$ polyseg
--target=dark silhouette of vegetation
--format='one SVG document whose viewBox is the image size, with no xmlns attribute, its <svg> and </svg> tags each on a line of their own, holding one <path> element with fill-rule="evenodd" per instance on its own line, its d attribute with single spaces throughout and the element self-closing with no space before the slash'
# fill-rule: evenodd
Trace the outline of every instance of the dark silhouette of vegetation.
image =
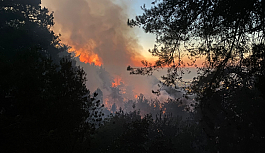
<svg viewBox="0 0 265 153">
<path fill-rule="evenodd" d="M 213 148 L 210 148 L 205 138 L 206 136 L 200 127 L 192 120 L 184 121 L 179 118 L 181 117 L 173 117 L 173 116 L 160 113 L 153 119 L 152 115 L 148 114 L 141 118 L 139 111 L 134 111 L 129 113 L 125 113 L 121 110 L 116 112 L 114 116 L 105 121 L 104 125 L 99 128 L 94 136 L 94 140 L 92 143 L 92 152 L 158 152 L 209 152 L 213 151 Z"/>
<path fill-rule="evenodd" d="M 206 58 L 202 68 L 198 68 L 199 75 L 186 90 L 186 95 L 177 99 L 169 99 L 163 103 L 156 99 L 146 99 L 143 94 L 138 95 L 137 99 L 131 100 L 122 98 L 122 90 L 123 84 L 111 87 L 111 81 L 108 72 L 101 68 L 100 77 L 109 79 L 108 84 L 104 84 L 104 88 L 109 88 L 111 92 L 109 96 L 112 106 L 109 111 L 103 106 L 103 92 L 99 88 L 91 95 L 85 84 L 86 80 L 85 73 L 82 68 L 75 66 L 75 62 L 67 51 L 69 47 L 60 43 L 59 36 L 50 29 L 54 25 L 53 16 L 47 8 L 40 8 L 41 0 L 1 0 L 0 5 L 0 143 L 1 152 L 151 152 L 264 152 L 264 79 L 265 52 L 264 37 L 264 2 L 260 0 L 246 0 L 242 1 L 232 0 L 154 0 L 152 8 L 148 9 L 143 6 L 144 14 L 128 21 L 129 26 L 142 26 L 146 32 L 157 34 L 157 45 L 150 52 L 160 59 L 153 65 L 143 60 L 144 68 L 127 68 L 133 74 L 151 74 L 155 70 L 165 66 L 169 67 L 168 75 L 162 77 L 164 84 L 176 87 L 176 82 L 182 80 L 184 62 L 181 55 L 186 50 L 192 60 L 191 65 L 195 65 L 195 58 Z M 189 107 L 184 104 L 196 95 L 198 103 L 189 103 Z M 171 92 L 181 92 L 168 88 L 163 88 Z M 127 113 L 117 107 L 123 106 Z M 159 90 L 153 92 L 159 95 Z"/>
<path fill-rule="evenodd" d="M 57 35 L 50 29 L 54 25 L 53 18 L 53 14 L 49 12 L 47 8 L 41 8 L 40 4 L 42 0 L 4 0 L 0 2 L 0 27 L 1 39 L 0 37 L 1 54 L 11 57 L 16 55 L 16 53 L 21 51 L 28 50 L 33 47 L 42 50 L 41 54 L 52 57 L 54 61 L 59 62 L 58 54 L 60 51 L 59 47 L 61 47 L 59 41 L 59 35 Z"/>
<path fill-rule="evenodd" d="M 74 65 L 74 61 L 68 56 L 62 58 L 57 54 L 62 53 L 68 54 L 65 46 L 59 43 L 59 38 L 50 29 L 53 24 L 53 17 L 46 8 L 41 8 L 39 0 L 4 0 L 0 2 L 0 31 L 1 35 L 0 42 L 0 142 L 1 152 L 87 152 L 90 146 L 91 136 L 94 133 L 95 127 L 100 125 L 102 115 L 98 110 L 102 107 L 99 102 L 95 100 L 97 95 L 90 96 L 90 92 L 85 85 L 86 78 L 83 69 Z"/>
<path fill-rule="evenodd" d="M 206 133 L 208 137 L 215 145 L 216 150 L 220 152 L 264 152 L 264 134 L 264 114 L 262 110 L 264 109 L 264 65 L 265 61 L 264 56 L 265 5 L 264 1 L 258 0 L 192 0 L 155 0 L 152 4 L 151 8 L 142 7 L 144 13 L 134 19 L 128 21 L 128 26 L 140 26 L 148 33 L 152 33 L 156 35 L 156 44 L 153 49 L 148 51 L 154 56 L 159 57 L 159 60 L 154 64 L 143 61 L 144 68 L 133 68 L 128 66 L 127 70 L 132 74 L 150 75 L 153 71 L 168 65 L 168 75 L 162 77 L 164 84 L 175 87 L 178 81 L 182 81 L 183 67 L 188 66 L 197 66 L 195 60 L 205 58 L 204 62 L 202 66 L 198 68 L 198 77 L 194 78 L 193 82 L 187 92 L 196 94 L 199 103 L 196 107 L 197 114 L 201 116 L 200 124 Z M 191 62 L 185 63 L 182 57 L 186 53 Z"/>
</svg>

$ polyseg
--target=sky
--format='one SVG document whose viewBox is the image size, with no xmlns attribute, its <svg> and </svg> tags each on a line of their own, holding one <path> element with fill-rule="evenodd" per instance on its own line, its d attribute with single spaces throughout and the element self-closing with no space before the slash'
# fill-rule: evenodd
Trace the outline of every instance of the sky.
<svg viewBox="0 0 265 153">
<path fill-rule="evenodd" d="M 121 61 L 120 62 L 114 62 L 119 65 L 126 64 L 132 66 L 142 66 L 140 60 L 147 60 L 153 62 L 159 58 L 153 57 L 147 50 L 152 49 L 155 43 L 155 34 L 145 33 L 143 29 L 138 27 L 130 28 L 127 24 L 127 19 L 133 19 L 138 15 L 142 15 L 143 11 L 141 8 L 145 3 L 146 8 L 151 8 L 153 0 L 55 0 L 57 1 L 49 0 L 42 0 L 42 5 L 48 8 L 50 11 L 54 11 L 55 21 L 54 32 L 62 34 L 61 38 L 62 42 L 72 46 L 79 56 L 80 53 L 81 61 L 92 63 L 93 61 L 97 65 L 109 65 L 114 64 L 112 61 Z M 110 47 L 99 46 L 100 42 L 106 43 L 107 41 L 102 39 L 112 39 L 113 41 L 108 41 L 108 43 L 114 44 L 118 42 L 124 44 L 124 46 L 119 46 L 118 49 L 113 46 L 113 51 L 115 50 L 117 54 L 114 56 L 109 55 L 105 52 L 98 50 L 100 49 L 104 51 Z M 108 34 L 111 37 L 106 38 Z M 121 62 L 122 58 L 125 61 Z M 126 52 L 122 51 L 126 50 Z M 109 61 L 109 59 L 113 60 Z"/>
<path fill-rule="evenodd" d="M 84 68 L 87 74 L 87 87 L 92 92 L 100 88 L 105 96 L 106 101 L 111 93 L 113 84 L 118 85 L 122 85 L 124 89 L 128 90 L 127 95 L 124 94 L 124 98 L 128 99 L 142 93 L 148 98 L 157 98 L 153 93 L 152 95 L 152 90 L 157 90 L 160 76 L 165 72 L 165 70 L 158 72 L 153 76 L 142 76 L 130 75 L 127 70 L 126 72 L 127 66 L 138 67 L 142 66 L 140 61 L 146 59 L 150 61 L 151 56 L 148 50 L 152 48 L 155 42 L 155 36 L 151 34 L 147 34 L 139 27 L 131 28 L 127 25 L 128 18 L 132 19 L 137 15 L 141 15 L 143 12 L 140 7 L 145 3 L 148 8 L 153 0 L 42 0 L 42 5 L 54 12 L 54 20 L 55 24 L 52 30 L 57 34 L 61 34 L 61 42 L 72 47 L 69 51 L 75 53 L 75 55 L 79 57 L 77 60 L 77 64 Z M 159 96 L 160 100 L 167 99 L 169 95 L 164 92 Z M 128 94 L 132 92 L 132 96 Z"/>
<path fill-rule="evenodd" d="M 148 7 L 150 7 L 153 0 L 88 0 L 86 1 L 89 2 L 93 2 L 89 5 L 91 6 L 100 5 L 107 5 L 105 6 L 96 6 L 99 8 L 106 9 L 103 7 L 110 7 L 114 5 L 118 5 L 121 9 L 124 9 L 119 13 L 123 12 L 123 23 L 122 21 L 123 27 L 125 26 L 129 29 L 130 33 L 136 40 L 138 45 L 137 50 L 144 57 L 143 59 L 157 59 L 157 58 L 152 57 L 148 50 L 149 49 L 153 48 L 155 41 L 155 37 L 153 34 L 149 34 L 145 33 L 142 29 L 138 27 L 130 28 L 127 25 L 127 19 L 133 19 L 136 15 L 140 15 L 144 12 L 141 10 L 141 6 L 144 4 Z M 76 3 L 76 5 L 81 5 L 77 3 L 80 2 L 85 2 L 86 0 L 77 0 L 78 1 L 70 0 L 64 0 L 66 1 L 59 0 L 55 1 L 51 0 L 42 0 L 42 5 L 46 7 L 51 11 L 54 11 L 55 21 L 55 25 L 54 32 L 62 34 L 62 38 L 63 42 L 65 42 L 69 44 L 69 41 L 65 41 L 64 37 L 69 34 L 64 29 L 62 25 L 59 29 L 58 23 L 60 25 L 62 20 L 58 19 L 63 17 L 61 16 L 63 15 L 57 15 L 61 12 L 68 12 L 65 14 L 71 13 L 71 11 L 78 11 L 76 10 L 67 11 L 68 7 L 64 4 L 69 4 L 69 6 L 75 6 L 72 4 Z M 140 62 L 142 59 L 138 59 L 139 64 L 136 66 L 140 66 Z M 108 1 L 109 1 L 110 4 L 103 4 Z M 70 43 L 70 44 L 73 48 L 74 45 Z M 67 18 L 67 15 L 65 15 L 64 18 Z M 100 11 L 96 12 L 100 14 Z M 69 21 L 72 22 L 71 18 Z M 64 9 L 58 9 L 60 8 L 58 7 L 62 8 Z M 87 17 L 88 19 L 89 21 L 89 17 Z"/>
<path fill-rule="evenodd" d="M 137 27 L 135 27 L 135 31 L 137 31 L 137 37 L 139 40 L 140 45 L 144 48 L 143 49 L 142 54 L 146 57 L 151 57 L 151 56 L 147 50 L 153 48 L 155 40 L 155 36 L 154 34 L 146 33 L 141 29 Z M 151 7 L 151 2 L 155 0 L 129 0 L 133 2 L 132 3 L 131 8 L 133 13 L 129 14 L 129 18 L 131 19 L 135 18 L 136 15 L 141 15 L 143 12 L 143 10 L 141 10 L 141 5 L 142 7 L 144 3 L 145 4 L 147 8 Z"/>
<path fill-rule="evenodd" d="M 157 82 L 157 78 L 153 77 L 130 75 L 128 71 L 126 71 L 127 66 L 142 66 L 140 61 L 146 58 L 144 52 L 149 53 L 143 49 L 149 47 L 147 42 L 155 38 L 149 38 L 151 35 L 145 35 L 143 31 L 139 28 L 130 28 L 127 24 L 128 18 L 133 17 L 138 14 L 141 14 L 140 6 L 142 5 L 140 1 L 126 0 L 55 0 L 42 0 L 42 5 L 54 12 L 54 20 L 55 24 L 52 30 L 57 34 L 61 34 L 61 42 L 73 47 L 69 50 L 75 52 L 76 56 L 80 56 L 77 60 L 77 64 L 84 68 L 87 74 L 87 87 L 92 92 L 99 88 L 102 90 L 107 100 L 107 95 L 111 95 L 111 88 L 112 84 L 120 80 L 118 84 L 122 83 L 127 87 L 134 91 L 128 91 L 128 94 L 132 92 L 136 95 L 143 93 L 146 97 L 150 97 L 154 96 L 151 91 Z M 99 66 L 103 66 L 102 70 Z"/>
</svg>

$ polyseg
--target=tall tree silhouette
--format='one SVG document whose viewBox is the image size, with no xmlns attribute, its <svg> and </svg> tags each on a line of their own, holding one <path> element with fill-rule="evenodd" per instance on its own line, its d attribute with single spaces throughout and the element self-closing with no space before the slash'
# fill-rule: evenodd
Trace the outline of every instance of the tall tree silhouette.
<svg viewBox="0 0 265 153">
<path fill-rule="evenodd" d="M 66 47 L 59 43 L 58 36 L 53 33 L 50 28 L 53 24 L 53 17 L 46 8 L 41 8 L 39 0 L 4 0 L 0 2 L 0 31 L 1 35 L 0 42 L 0 138 L 1 142 L 0 146 L 2 152 L 86 152 L 89 147 L 91 136 L 96 126 L 99 126 L 102 115 L 98 110 L 102 107 L 99 101 L 95 98 L 97 94 L 90 96 L 90 92 L 85 85 L 86 80 L 84 71 L 81 67 L 76 67 L 70 56 L 62 58 L 57 54 L 62 51 L 67 52 Z"/>
<path fill-rule="evenodd" d="M 203 65 L 199 70 L 199 77 L 194 79 L 192 89 L 198 96 L 199 103 L 197 111 L 202 115 L 201 122 L 210 139 L 216 144 L 217 150 L 224 151 L 253 151 L 253 149 L 257 152 L 264 150 L 261 143 L 264 143 L 264 132 L 260 129 L 264 128 L 264 114 L 261 109 L 264 109 L 264 94 L 261 92 L 265 89 L 259 85 L 264 84 L 264 53 L 265 5 L 264 1 L 256 0 L 245 0 L 243 1 L 231 0 L 166 0 L 161 1 L 157 0 L 152 3 L 152 7 L 148 10 L 144 5 L 142 8 L 144 13 L 132 20 L 128 20 L 128 25 L 132 26 L 141 26 L 148 33 L 152 33 L 156 34 L 157 38 L 155 47 L 148 51 L 154 56 L 160 57 L 154 65 L 143 60 L 144 68 L 133 68 L 128 66 L 127 70 L 132 74 L 151 74 L 154 70 L 165 66 L 169 67 L 167 76 L 162 77 L 164 84 L 175 86 L 177 81 L 182 80 L 183 66 L 194 65 L 197 58 L 205 58 Z M 187 64 L 182 61 L 183 54 L 187 54 L 193 61 Z"/>
<path fill-rule="evenodd" d="M 32 47 L 38 47 L 42 54 L 52 57 L 54 61 L 59 62 L 58 53 L 61 51 L 57 48 L 61 47 L 59 41 L 59 35 L 55 35 L 51 28 L 54 24 L 53 19 L 53 14 L 49 12 L 47 8 L 41 8 L 40 4 L 42 0 L 4 0 L 0 2 L 0 30 L 1 36 L 0 40 L 1 52 L 11 57 L 15 55 L 16 53 L 21 51 L 30 49 Z"/>
</svg>

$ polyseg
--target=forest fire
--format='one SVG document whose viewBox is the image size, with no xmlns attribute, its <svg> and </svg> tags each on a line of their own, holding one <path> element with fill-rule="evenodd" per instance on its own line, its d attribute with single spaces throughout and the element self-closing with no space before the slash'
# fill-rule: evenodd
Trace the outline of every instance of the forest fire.
<svg viewBox="0 0 265 153">
<path fill-rule="evenodd" d="M 82 66 L 87 74 L 86 76 L 87 80 L 86 84 L 91 92 L 95 91 L 98 88 L 102 90 L 103 94 L 102 100 L 108 110 L 114 103 L 118 106 L 123 106 L 125 101 L 138 99 L 138 95 L 141 93 L 148 97 L 152 97 L 150 90 L 153 86 L 153 81 L 149 79 L 151 78 L 130 76 L 129 72 L 125 70 L 129 65 L 133 67 L 141 67 L 142 65 L 141 60 L 145 59 L 141 52 L 144 49 L 139 45 L 138 40 L 132 29 L 123 21 L 127 21 L 128 17 L 126 15 L 127 10 L 120 6 L 115 4 L 108 0 L 97 1 L 89 0 L 75 0 L 75 4 L 67 3 L 62 0 L 53 1 L 51 0 L 46 0 L 46 4 L 50 9 L 54 11 L 55 21 L 54 32 L 62 34 L 60 38 L 61 42 L 72 47 L 68 51 L 75 54 L 77 61 L 77 65 Z M 82 10 L 82 14 L 78 11 L 76 10 Z M 62 5 L 65 7 L 58 7 Z"/>
<path fill-rule="evenodd" d="M 90 63 L 90 64 L 94 63 L 94 65 L 101 66 L 103 64 L 97 54 L 93 53 L 94 54 L 80 54 L 80 58 L 79 56 L 80 61 L 86 63 Z"/>
<path fill-rule="evenodd" d="M 116 87 L 120 85 L 121 85 L 121 81 L 122 83 L 121 78 L 122 77 L 116 76 L 114 80 L 113 81 L 115 82 L 112 82 L 112 87 Z"/>
<path fill-rule="evenodd" d="M 74 52 L 76 56 L 79 56 L 81 62 L 89 63 L 93 63 L 98 66 L 104 65 L 105 69 L 113 74 L 118 75 L 125 71 L 127 66 L 142 66 L 141 61 L 143 58 L 141 54 L 142 47 L 138 44 L 138 40 L 134 34 L 134 31 L 123 21 L 127 21 L 128 17 L 125 15 L 127 10 L 120 6 L 115 4 L 111 1 L 107 0 L 97 1 L 89 0 L 85 1 L 81 0 L 76 0 L 74 6 L 73 4 L 65 3 L 64 0 L 58 0 L 55 2 L 50 0 L 46 0 L 52 2 L 45 4 L 55 11 L 54 15 L 56 24 L 53 28 L 54 31 L 61 34 L 60 38 L 61 42 L 72 47 L 70 52 Z M 64 7 L 55 7 L 57 6 L 61 6 L 63 3 Z M 78 10 L 82 10 L 80 14 Z"/>
<path fill-rule="evenodd" d="M 101 57 L 99 57 L 97 53 L 94 53 L 94 49 L 96 48 L 97 44 L 91 38 L 88 42 L 88 44 L 79 46 L 78 45 L 74 45 L 75 43 L 70 40 L 66 40 L 70 45 L 71 43 L 72 48 L 71 48 L 70 52 L 72 52 L 77 56 L 79 57 L 80 61 L 86 63 L 91 63 L 89 64 L 95 63 L 93 64 L 99 66 L 103 65 L 103 62 Z"/>
<path fill-rule="evenodd" d="M 112 105 L 109 101 L 109 98 L 105 98 L 104 101 L 104 107 L 108 109 L 110 109 Z"/>
</svg>

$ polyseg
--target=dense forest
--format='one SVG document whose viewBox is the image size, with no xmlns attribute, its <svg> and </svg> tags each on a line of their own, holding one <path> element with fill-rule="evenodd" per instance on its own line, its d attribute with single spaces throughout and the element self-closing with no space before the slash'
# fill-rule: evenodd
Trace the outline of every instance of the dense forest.
<svg viewBox="0 0 265 153">
<path fill-rule="evenodd" d="M 151 75 L 156 70 L 166 67 L 168 74 L 162 77 L 161 85 L 172 92 L 178 92 L 173 88 L 180 88 L 176 85 L 182 81 L 182 75 L 186 66 L 195 66 L 198 70 L 198 76 L 187 86 L 183 87 L 182 97 L 163 101 L 156 99 L 147 99 L 141 94 L 135 99 L 124 101 L 121 97 L 119 86 L 115 86 L 111 88 L 113 100 L 124 104 L 124 108 L 118 108 L 114 103 L 109 109 L 104 106 L 101 89 L 91 93 L 85 83 L 91 81 L 86 78 L 86 73 L 83 68 L 77 65 L 73 55 L 69 53 L 69 46 L 60 42 L 60 34 L 56 34 L 52 29 L 54 22 L 53 14 L 46 8 L 41 6 L 41 0 L 0 0 L 0 7 L 0 146 L 1 152 L 102 152 L 207 152 L 264 152 L 264 119 L 265 85 L 265 1 L 259 0 L 153 0 L 151 8 L 142 7 L 144 13 L 132 19 L 128 19 L 128 26 L 144 28 L 145 32 L 156 35 L 156 42 L 154 48 L 148 51 L 159 58 L 154 64 L 144 60 L 142 68 L 127 67 L 127 71 L 133 75 Z M 185 53 L 192 62 L 186 63 L 181 59 Z M 204 59 L 204 63 L 200 67 L 196 65 L 196 59 Z M 194 103 L 184 103 L 192 98 L 196 99 Z M 161 91 L 157 90 L 152 93 L 159 95 Z"/>
</svg>

